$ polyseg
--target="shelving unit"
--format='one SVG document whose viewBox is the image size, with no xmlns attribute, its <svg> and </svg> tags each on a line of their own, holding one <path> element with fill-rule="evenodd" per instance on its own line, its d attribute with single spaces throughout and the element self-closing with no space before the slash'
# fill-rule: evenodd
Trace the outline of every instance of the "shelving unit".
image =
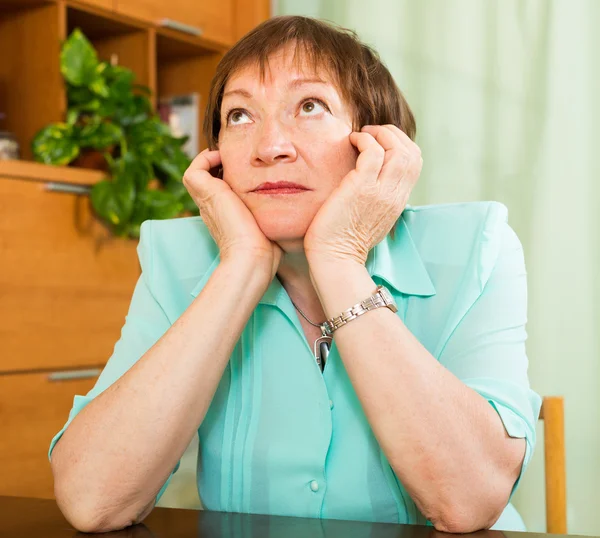
<svg viewBox="0 0 600 538">
<path fill-rule="evenodd" d="M 101 60 L 112 61 L 129 68 L 136 74 L 136 82 L 147 86 L 152 90 L 154 104 L 162 94 L 198 92 L 201 96 L 200 126 L 203 120 L 203 110 L 210 83 L 218 62 L 226 50 L 231 38 L 228 34 L 221 40 L 192 35 L 133 17 L 107 8 L 113 0 L 92 0 L 85 2 L 78 0 L 0 0 L 0 51 L 6 52 L 0 56 L 0 109 L 7 114 L 6 119 L 0 121 L 0 129 L 14 132 L 21 147 L 22 160 L 32 159 L 30 143 L 35 134 L 46 124 L 63 120 L 66 108 L 66 97 L 59 63 L 60 45 L 75 28 L 80 28 L 97 50 Z M 223 27 L 239 28 L 241 32 L 258 23 L 258 19 L 248 25 L 248 16 L 268 15 L 268 3 L 263 0 L 237 0 L 242 5 L 244 27 L 237 24 L 229 10 L 224 10 L 229 20 Z M 128 0 L 119 0 L 124 5 Z"/>
</svg>

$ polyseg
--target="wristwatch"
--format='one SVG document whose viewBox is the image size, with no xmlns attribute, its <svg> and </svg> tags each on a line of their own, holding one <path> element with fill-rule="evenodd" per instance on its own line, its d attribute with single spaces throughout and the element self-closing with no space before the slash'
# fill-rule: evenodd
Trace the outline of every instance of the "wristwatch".
<svg viewBox="0 0 600 538">
<path fill-rule="evenodd" d="M 329 336 L 337 329 L 367 312 L 382 307 L 386 307 L 395 313 L 398 309 L 393 297 L 388 289 L 380 284 L 376 289 L 374 294 L 361 302 L 356 304 L 343 312 L 338 316 L 330 319 L 324 322 L 322 328 L 324 335 Z"/>
</svg>

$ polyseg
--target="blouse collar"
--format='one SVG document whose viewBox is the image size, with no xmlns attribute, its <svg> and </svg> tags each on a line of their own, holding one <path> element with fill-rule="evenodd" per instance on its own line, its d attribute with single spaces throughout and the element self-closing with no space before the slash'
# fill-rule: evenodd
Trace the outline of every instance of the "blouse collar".
<svg viewBox="0 0 600 538">
<path fill-rule="evenodd" d="M 378 277 L 383 280 L 398 292 L 407 295 L 427 297 L 435 295 L 436 291 L 410 232 L 409 227 L 403 215 L 397 222 L 394 240 L 389 234 L 369 252 L 366 263 L 366 267 L 370 275 Z M 278 278 L 274 278 L 259 303 L 281 306 L 285 291 Z M 217 254 L 203 276 L 191 292 L 192 296 L 197 297 L 220 262 L 220 258 Z"/>
</svg>

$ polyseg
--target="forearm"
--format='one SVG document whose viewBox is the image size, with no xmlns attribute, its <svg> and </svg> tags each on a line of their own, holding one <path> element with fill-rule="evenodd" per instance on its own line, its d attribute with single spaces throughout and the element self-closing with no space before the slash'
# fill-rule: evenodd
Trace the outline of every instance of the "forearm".
<svg viewBox="0 0 600 538">
<path fill-rule="evenodd" d="M 340 355 L 374 433 L 396 474 L 423 514 L 444 530 L 456 530 L 467 522 L 476 529 L 487 525 L 504 505 L 519 472 L 525 449 L 524 439 L 509 439 L 497 414 L 485 399 L 465 385 L 435 359 L 413 336 L 398 316 L 385 307 L 363 315 L 337 330 L 334 335 Z M 365 267 L 354 264 L 311 264 L 311 275 L 328 319 L 372 294 L 376 287 Z"/>
<path fill-rule="evenodd" d="M 253 310 L 267 288 L 269 276 L 265 271 L 259 271 L 250 260 L 219 264 L 199 296 L 151 349 L 128 371 L 110 387 L 95 398 L 71 423 L 53 451 L 52 460 L 57 501 L 67 516 L 71 515 L 73 524 L 103 530 L 123 527 L 137 521 L 153 500 L 186 448 L 203 420 L 234 347 Z"/>
</svg>

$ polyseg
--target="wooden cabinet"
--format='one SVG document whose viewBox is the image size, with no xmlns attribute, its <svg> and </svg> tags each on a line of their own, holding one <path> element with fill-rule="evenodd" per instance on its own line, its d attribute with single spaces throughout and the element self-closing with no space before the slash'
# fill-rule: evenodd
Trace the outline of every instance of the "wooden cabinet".
<svg viewBox="0 0 600 538">
<path fill-rule="evenodd" d="M 2 431 L 0 438 L 0 462 L 2 462 L 2 478 L 0 482 L 0 495 L 53 498 L 53 479 L 47 455 L 50 442 L 54 435 L 63 427 L 72 406 L 74 394 L 86 394 L 94 385 L 95 377 L 92 372 L 87 379 L 63 380 L 51 373 L 29 373 L 25 374 L 0 375 L 0 416 Z"/>
<path fill-rule="evenodd" d="M 227 45 L 233 44 L 234 39 L 233 0 L 170 0 L 166 2 L 162 0 L 116 0 L 116 9 L 118 13 L 144 20 L 152 24 L 162 25 L 165 20 L 169 20 L 172 26 L 182 25 L 184 33 L 186 28 L 199 31 L 202 37 Z"/>
<path fill-rule="evenodd" d="M 0 265 L 0 339 L 2 343 L 0 371 L 16 371 L 94 366 L 104 364 L 111 354 L 114 344 L 118 340 L 139 271 L 136 249 L 137 241 L 113 238 L 92 214 L 88 195 L 73 194 L 64 190 L 73 188 L 67 184 L 4 177 L 0 179 Z"/>
<path fill-rule="evenodd" d="M 84 4 L 88 4 L 97 7 L 113 10 L 115 7 L 116 0 L 78 0 Z"/>
<path fill-rule="evenodd" d="M 91 212 L 89 197 L 83 191 L 86 183 L 92 183 L 102 177 L 101 173 L 0 160 L 0 425 L 0 459 L 3 468 L 0 483 L 0 494 L 52 498 L 53 484 L 47 453 L 51 439 L 65 423 L 76 394 L 84 395 L 91 389 L 119 337 L 134 287 L 140 273 L 136 251 L 137 241 L 112 238 Z"/>
</svg>

